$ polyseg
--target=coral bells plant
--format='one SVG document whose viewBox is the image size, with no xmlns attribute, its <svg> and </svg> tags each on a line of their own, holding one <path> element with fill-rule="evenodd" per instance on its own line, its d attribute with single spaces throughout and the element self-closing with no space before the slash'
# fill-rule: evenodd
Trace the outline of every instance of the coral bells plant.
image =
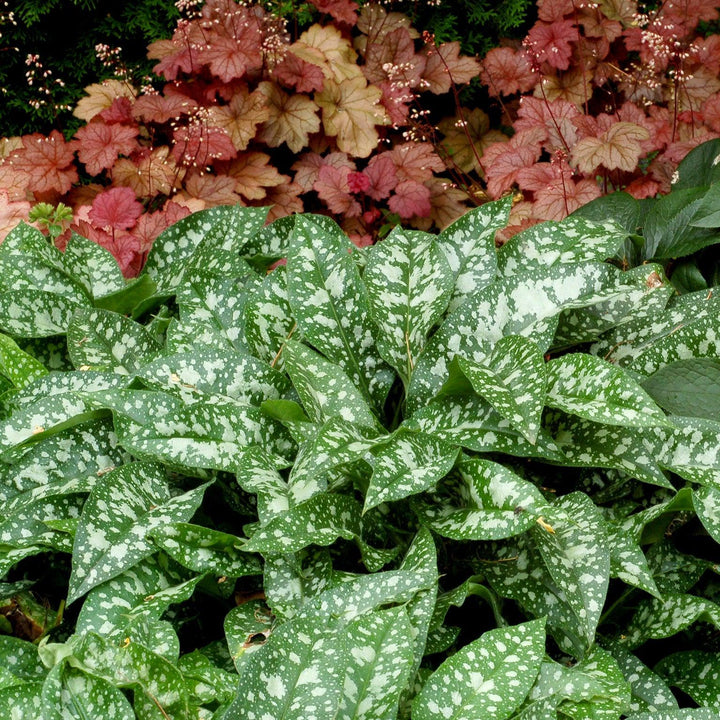
<svg viewBox="0 0 720 720">
<path fill-rule="evenodd" d="M 478 75 L 479 62 L 459 55 L 459 43 L 425 44 L 406 16 L 369 3 L 360 10 L 355 2 L 311 2 L 323 19 L 292 38 L 284 20 L 256 5 L 224 0 L 210 0 L 198 11 L 196 2 L 178 4 L 186 13 L 171 38 L 151 43 L 147 55 L 157 61 L 153 71 L 165 82 L 161 88 L 133 87 L 125 77 L 89 86 L 73 113 L 86 122 L 69 141 L 55 130 L 48 137 L 32 135 L 6 140 L 0 172 L 0 228 L 5 233 L 35 202 L 64 203 L 75 211 L 71 226 L 57 241 L 61 248 L 73 230 L 111 250 L 127 276 L 137 274 L 155 237 L 165 228 L 191 212 L 219 205 L 273 205 L 269 219 L 309 209 L 342 217 L 343 227 L 359 245 L 372 242 L 383 227 L 403 219 L 424 228 L 446 225 L 466 210 L 463 194 L 435 176 L 446 168 L 430 143 L 416 142 L 410 131 L 414 104 L 424 93 L 443 94 Z M 101 49 L 107 62 L 117 55 Z"/>
<path fill-rule="evenodd" d="M 638 199 L 669 192 L 672 175 L 679 161 L 697 144 L 719 136 L 720 128 L 720 35 L 701 36 L 699 23 L 718 19 L 718 7 L 708 0 L 667 0 L 642 13 L 634 0 L 588 2 L 584 0 L 538 0 L 538 19 L 522 43 L 491 49 L 482 62 L 481 79 L 497 102 L 504 124 L 513 130 L 510 138 L 490 129 L 489 117 L 481 109 L 467 110 L 461 128 L 450 119 L 439 127 L 444 133 L 442 144 L 460 170 L 483 176 L 488 196 L 495 198 L 513 191 L 520 200 L 513 209 L 513 224 L 522 226 L 545 219 L 560 219 L 594 198 L 617 189 L 625 189 Z"/>
</svg>

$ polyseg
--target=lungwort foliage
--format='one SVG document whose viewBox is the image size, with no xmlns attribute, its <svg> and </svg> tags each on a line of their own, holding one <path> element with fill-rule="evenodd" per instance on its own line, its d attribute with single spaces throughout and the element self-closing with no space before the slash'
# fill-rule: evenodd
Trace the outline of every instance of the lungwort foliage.
<svg viewBox="0 0 720 720">
<path fill-rule="evenodd" d="M 31 226 L 18 226 L 0 247 L 0 499 L 0 717 L 52 720 L 99 717 L 121 720 L 351 720 L 621 720 L 705 720 L 720 710 L 719 654 L 720 428 L 717 382 L 720 363 L 720 300 L 708 291 L 675 294 L 661 265 L 647 263 L 626 271 L 609 261 L 625 244 L 628 232 L 619 225 L 576 217 L 529 228 L 496 251 L 493 235 L 508 222 L 509 198 L 475 209 L 437 236 L 398 228 L 371 249 L 359 250 L 330 218 L 303 214 L 266 225 L 266 208 L 219 207 L 187 217 L 161 234 L 140 277 L 127 284 L 110 253 L 76 236 L 62 254 Z"/>
</svg>

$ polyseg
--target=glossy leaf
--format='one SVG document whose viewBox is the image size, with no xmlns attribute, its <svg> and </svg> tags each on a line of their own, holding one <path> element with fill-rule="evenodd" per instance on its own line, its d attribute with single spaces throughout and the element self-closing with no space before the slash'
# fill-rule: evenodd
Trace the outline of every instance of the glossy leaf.
<svg viewBox="0 0 720 720">
<path fill-rule="evenodd" d="M 16 343 L 8 336 L 0 334 L 0 373 L 4 376 L 17 388 L 22 388 L 33 380 L 44 375 L 48 372 L 44 365 L 27 353 L 20 349 Z"/>
<path fill-rule="evenodd" d="M 418 720 L 431 720 L 435 718 L 452 718 L 456 720 L 484 720 L 508 718 L 527 695 L 538 673 L 544 652 L 544 632 L 541 620 L 523 624 L 489 631 L 478 639 L 462 648 L 443 663 L 430 677 L 413 703 L 413 719 Z"/>
<path fill-rule="evenodd" d="M 713 708 L 716 712 L 720 710 L 720 662 L 716 653 L 692 650 L 672 654 L 665 657 L 656 665 L 655 670 L 673 686 L 679 688 L 690 696 L 701 707 Z"/>
</svg>

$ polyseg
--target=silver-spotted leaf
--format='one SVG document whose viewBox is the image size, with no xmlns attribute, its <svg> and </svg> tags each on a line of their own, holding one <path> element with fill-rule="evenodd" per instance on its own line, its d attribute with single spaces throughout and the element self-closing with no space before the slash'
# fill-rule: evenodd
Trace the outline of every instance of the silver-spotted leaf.
<svg viewBox="0 0 720 720">
<path fill-rule="evenodd" d="M 523 624 L 488 631 L 478 639 L 462 648 L 443 662 L 427 681 L 413 703 L 413 720 L 502 720 L 510 717 L 527 695 L 537 676 L 544 653 L 545 643 L 544 623 L 539 619 Z"/>
<path fill-rule="evenodd" d="M 712 487 L 704 487 L 693 490 L 693 504 L 698 518 L 708 533 L 716 542 L 720 543 L 720 488 Z"/>
<path fill-rule="evenodd" d="M 61 256 L 63 264 L 69 274 L 82 283 L 93 298 L 100 298 L 124 290 L 126 286 L 126 282 L 121 270 L 114 256 L 106 248 L 73 232 Z"/>
<path fill-rule="evenodd" d="M 14 340 L 6 335 L 0 334 L 0 373 L 10 381 L 15 388 L 22 388 L 35 379 L 44 375 L 48 372 L 44 365 L 32 356 L 21 349 Z"/>
<path fill-rule="evenodd" d="M 349 252 L 353 246 L 340 230 L 330 234 L 323 222 L 317 222 L 313 216 L 296 216 L 292 234 L 287 266 L 288 296 L 293 313 L 303 337 L 331 361 L 340 365 L 352 382 L 375 407 L 381 408 L 394 376 L 376 351 L 367 295 L 356 265 Z"/>
<path fill-rule="evenodd" d="M 396 369 L 405 384 L 409 383 L 416 359 L 423 349 L 429 332 L 446 310 L 453 290 L 455 277 L 445 256 L 431 235 L 396 227 L 383 242 L 372 247 L 363 275 L 371 314 L 378 327 L 377 347 L 384 360 Z"/>
<path fill-rule="evenodd" d="M 130 374 L 139 367 L 155 358 L 160 350 L 159 344 L 142 325 L 117 313 L 100 309 L 84 309 L 74 313 L 67 331 L 67 340 L 71 359 L 77 368 L 112 371 L 121 374 Z"/>
<path fill-rule="evenodd" d="M 373 459 L 373 471 L 365 497 L 364 512 L 382 503 L 403 499 L 431 488 L 452 469 L 459 452 L 459 448 L 430 435 L 408 431 L 402 427 L 387 440 L 370 449 Z"/>
<path fill-rule="evenodd" d="M 156 551 L 148 536 L 153 529 L 170 523 L 188 520 L 200 504 L 207 485 L 173 496 L 163 468 L 147 463 L 130 463 L 107 473 L 96 486 L 85 504 L 75 536 L 68 602 L 72 602 L 92 588 L 114 577 Z"/>
<path fill-rule="evenodd" d="M 680 689 L 689 696 L 701 707 L 713 708 L 716 712 L 720 712 L 720 659 L 717 652 L 690 650 L 675 653 L 664 657 L 655 667 L 655 671 L 667 680 L 669 684 Z"/>
<path fill-rule="evenodd" d="M 20 338 L 43 338 L 65 333 L 75 311 L 89 306 L 89 301 L 84 301 L 36 289 L 18 289 L 10 292 L 0 293 L 0 331 Z"/>
</svg>

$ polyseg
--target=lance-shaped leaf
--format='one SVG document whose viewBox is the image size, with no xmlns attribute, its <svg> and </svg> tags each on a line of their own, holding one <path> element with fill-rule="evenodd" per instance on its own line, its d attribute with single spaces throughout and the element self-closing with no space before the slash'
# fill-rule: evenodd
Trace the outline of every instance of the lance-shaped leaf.
<svg viewBox="0 0 720 720">
<path fill-rule="evenodd" d="M 454 285 L 454 275 L 444 255 L 431 235 L 396 228 L 383 242 L 375 245 L 369 255 L 363 276 L 372 317 L 378 327 L 377 346 L 382 357 L 397 370 L 406 385 L 410 380 L 416 359 L 424 347 L 429 332 L 446 310 Z"/>
<path fill-rule="evenodd" d="M 36 228 L 23 223 L 14 228 L 3 241 L 0 253 L 0 291 L 16 292 L 27 290 L 41 290 L 48 294 L 64 297 L 82 304 L 89 304 L 89 294 L 81 282 L 67 269 L 61 252 Z"/>
<path fill-rule="evenodd" d="M 111 372 L 88 370 L 84 371 L 52 372 L 35 379 L 12 396 L 12 411 L 30 406 L 38 400 L 70 393 L 95 393 L 100 391 L 124 388 L 130 383 L 131 379 Z"/>
<path fill-rule="evenodd" d="M 89 306 L 89 302 L 80 302 L 75 299 L 41 290 L 21 289 L 0 294 L 0 331 L 24 338 L 42 338 L 65 333 L 71 321 L 73 313 L 84 306 Z"/>
<path fill-rule="evenodd" d="M 156 357 L 160 350 L 160 346 L 153 336 L 141 325 L 117 313 L 99 309 L 85 309 L 75 313 L 67 330 L 67 341 L 71 358 L 76 367 L 97 370 L 107 370 L 122 374 L 130 374 L 140 366 Z"/>
<path fill-rule="evenodd" d="M 541 428 L 534 445 L 527 441 L 511 422 L 497 413 L 493 407 L 483 399 L 474 394 L 466 395 L 442 395 L 425 407 L 414 413 L 410 419 L 405 421 L 407 426 L 429 435 L 434 435 L 447 442 L 480 452 L 499 452 L 524 457 L 539 457 L 554 461 L 563 462 L 564 457 L 562 451 L 545 430 Z"/>
<path fill-rule="evenodd" d="M 225 637 L 230 655 L 237 671 L 241 673 L 245 664 L 252 653 L 261 649 L 272 631 L 274 622 L 274 617 L 263 600 L 253 599 L 233 608 L 225 617 L 224 624 Z"/>
<path fill-rule="evenodd" d="M 3 687 L 8 687 L 12 685 L 44 679 L 47 671 L 40 660 L 36 645 L 23 639 L 3 634 L 0 638 L 0 656 L 6 661 L 0 670 L 0 681 Z"/>
<path fill-rule="evenodd" d="M 119 687 L 131 688 L 134 692 L 134 710 L 139 717 L 158 718 L 158 706 L 162 707 L 165 714 L 172 718 L 188 717 L 190 712 L 187 690 L 181 673 L 171 662 L 136 641 L 118 643 L 116 639 L 109 640 L 93 633 L 88 633 L 81 638 L 79 645 L 74 654 L 87 671 L 93 675 L 102 678 Z"/>
<path fill-rule="evenodd" d="M 413 720 L 501 720 L 510 716 L 527 695 L 537 676 L 544 653 L 545 639 L 543 621 L 537 620 L 528 623 L 489 631 L 477 640 L 465 646 L 444 662 L 428 679 L 413 704 Z"/>
<path fill-rule="evenodd" d="M 156 525 L 147 533 L 153 542 L 184 567 L 199 573 L 212 572 L 217 575 L 232 577 L 263 574 L 260 563 L 252 556 L 241 550 L 244 540 L 234 535 L 209 528 L 183 522 L 174 522 L 166 525 Z"/>
<path fill-rule="evenodd" d="M 525 274 L 499 279 L 467 298 L 464 303 L 449 315 L 427 344 L 423 353 L 417 362 L 408 394 L 408 411 L 412 412 L 425 405 L 440 388 L 447 377 L 449 364 L 456 353 L 476 362 L 483 363 L 491 353 L 493 345 L 502 337 L 512 335 L 531 337 L 544 353 L 552 342 L 559 313 L 564 309 L 588 306 L 609 298 L 623 291 L 621 273 L 610 266 L 597 263 L 586 263 L 581 265 L 559 265 L 548 268 L 533 268 Z"/>
<path fill-rule="evenodd" d="M 436 502 L 420 506 L 420 512 L 430 528 L 442 536 L 458 540 L 486 540 L 499 539 L 521 534 L 535 525 L 539 517 L 547 510 L 548 504 L 538 489 L 531 483 L 523 479 L 500 464 L 478 458 L 465 458 L 458 466 L 461 483 L 449 480 L 445 484 L 450 498 L 443 496 L 442 491 L 435 496 L 430 496 Z"/>
<path fill-rule="evenodd" d="M 199 347 L 204 348 L 211 347 L 220 350 L 245 350 L 243 323 L 245 303 L 249 292 L 259 283 L 259 278 L 247 267 L 244 273 L 231 277 L 216 278 L 202 272 L 197 272 L 180 286 L 177 297 L 180 311 L 180 319 L 169 326 L 167 347 L 176 352 L 187 352 Z"/>
<path fill-rule="evenodd" d="M 545 401 L 547 374 L 543 353 L 533 341 L 519 335 L 514 335 L 499 339 L 489 358 L 482 364 L 461 356 L 456 356 L 456 361 L 461 372 L 467 377 L 476 393 L 486 399 L 502 417 L 506 418 L 531 443 L 535 443 L 540 427 L 540 420 Z M 450 382 L 454 370 L 450 365 Z"/>
<path fill-rule="evenodd" d="M 515 235 L 498 250 L 497 257 L 500 274 L 511 275 L 527 272 L 528 266 L 549 266 L 557 264 L 580 263 L 594 261 L 603 261 L 613 257 L 628 234 L 627 232 L 613 221 L 594 222 L 579 216 L 571 216 L 559 222 L 545 222 L 527 229 Z"/>
<path fill-rule="evenodd" d="M 699 706 L 712 708 L 716 711 L 720 711 L 720 660 L 717 653 L 695 650 L 673 653 L 663 658 L 655 667 L 655 671 L 667 680 L 669 684 L 680 689 L 694 700 Z"/>
<path fill-rule="evenodd" d="M 660 465 L 692 481 L 720 489 L 720 444 L 717 437 L 720 432 L 720 422 L 698 418 L 672 417 L 673 428 L 661 432 L 661 443 L 658 452 L 658 461 Z"/>
<path fill-rule="evenodd" d="M 605 526 L 609 536 L 609 546 L 611 550 L 611 576 L 619 578 L 628 585 L 641 588 L 657 598 L 661 596 L 648 565 L 647 560 L 640 546 L 625 529 L 618 524 L 610 522 Z"/>
<path fill-rule="evenodd" d="M 43 681 L 33 681 L 25 683 L 0 687 L 0 712 L 3 717 L 13 718 L 13 712 L 21 718 L 26 717 L 30 718 L 37 717 L 41 713 Z"/>
<path fill-rule="evenodd" d="M 309 348 L 292 340 L 287 340 L 283 354 L 286 368 L 309 416 L 315 422 L 321 422 L 337 415 L 347 422 L 373 428 L 377 423 L 366 399 L 340 366 L 327 360 Z"/>
<path fill-rule="evenodd" d="M 77 234 L 73 233 L 67 243 L 64 251 L 61 256 L 63 265 L 71 275 L 82 283 L 93 298 L 98 298 L 119 292 L 126 288 L 126 282 L 121 270 L 115 258 L 108 250 L 96 243 Z"/>
<path fill-rule="evenodd" d="M 161 295 L 171 295 L 180 285 L 184 277 L 193 277 L 198 270 L 212 271 L 216 276 L 229 274 L 218 262 L 222 260 L 230 266 L 236 265 L 234 259 L 253 248 L 253 240 L 265 222 L 268 209 L 235 206 L 220 206 L 201 211 L 183 219 L 163 231 L 155 241 L 143 270 L 143 274 L 147 274 L 157 283 L 157 293 Z"/>
<path fill-rule="evenodd" d="M 636 647 L 647 640 L 670 637 L 699 621 L 710 623 L 720 630 L 720 606 L 710 600 L 693 595 L 676 593 L 666 593 L 663 598 L 643 601 L 627 627 L 625 643 L 631 648 Z"/>
<path fill-rule="evenodd" d="M 124 447 L 138 457 L 170 463 L 190 470 L 196 468 L 226 470 L 233 471 L 238 454 L 247 446 L 257 444 L 282 457 L 290 453 L 293 446 L 287 432 L 280 424 L 269 418 L 258 408 L 220 401 L 199 401 L 190 406 L 182 405 L 163 414 L 162 419 L 149 417 L 138 422 L 133 418 L 126 416 L 125 412 L 146 413 L 157 407 L 155 400 L 161 400 L 163 393 L 144 393 L 142 401 L 150 404 L 142 408 L 125 406 L 116 414 L 116 429 Z"/>
<path fill-rule="evenodd" d="M 259 552 L 265 555 L 280 555 L 295 552 L 311 544 L 322 545 L 331 545 L 339 536 L 349 540 L 360 535 L 360 505 L 351 497 L 337 494 L 321 493 L 292 508 L 286 513 L 273 519 L 265 525 L 256 530 L 244 546 L 245 551 Z"/>
<path fill-rule="evenodd" d="M 44 375 L 48 372 L 44 365 L 29 354 L 20 349 L 15 341 L 6 335 L 0 334 L 0 373 L 10 381 L 15 388 L 22 388 L 35 379 Z"/>
<path fill-rule="evenodd" d="M 42 693 L 42 717 L 48 720 L 83 720 L 94 715 L 98 710 L 107 708 L 107 717 L 116 720 L 135 720 L 136 714 L 124 694 L 113 684 L 102 678 L 89 674 L 62 661 L 52 668 L 44 682 Z"/>
<path fill-rule="evenodd" d="M 386 440 L 387 436 L 379 438 L 375 429 L 350 424 L 339 417 L 333 417 L 323 424 L 314 435 L 302 445 L 297 455 L 288 480 L 290 498 L 296 503 L 324 490 L 327 485 L 327 473 L 338 467 L 356 462 L 365 456 L 369 448 Z"/>
<path fill-rule="evenodd" d="M 698 489 L 693 489 L 693 503 L 697 516 L 709 534 L 716 542 L 720 543 L 720 489 L 713 487 L 703 487 Z"/>
<path fill-rule="evenodd" d="M 332 361 L 340 365 L 353 383 L 378 409 L 382 406 L 393 379 L 393 374 L 376 352 L 367 294 L 356 265 L 349 252 L 352 248 L 346 236 L 339 231 L 329 232 L 326 223 L 302 216 L 296 216 L 287 263 L 289 300 L 300 331 L 305 339 Z"/>
<path fill-rule="evenodd" d="M 660 676 L 652 671 L 637 658 L 618 642 L 614 642 L 607 648 L 615 659 L 630 687 L 632 695 L 629 702 L 628 709 L 632 713 L 647 712 L 673 711 L 678 708 L 677 700 L 670 689 Z"/>
<path fill-rule="evenodd" d="M 572 353 L 547 362 L 548 383 L 546 403 L 551 406 L 594 422 L 632 427 L 643 427 L 668 424 L 665 414 L 650 397 L 627 373 L 595 356 L 579 353 Z"/>
<path fill-rule="evenodd" d="M 610 552 L 603 518 L 599 510 L 584 493 L 575 492 L 559 498 L 549 511 L 546 519 L 547 525 L 541 525 L 534 532 L 534 537 L 547 569 L 575 616 L 578 634 L 585 639 L 588 647 L 592 645 L 608 589 L 610 569 Z"/>
<path fill-rule="evenodd" d="M 170 605 L 184 601 L 191 596 L 201 576 L 190 577 L 168 567 L 167 561 L 161 561 L 154 555 L 140 561 L 127 570 L 91 590 L 82 605 L 76 627 L 76 633 L 81 635 L 92 632 L 107 636 L 122 634 L 131 623 L 140 620 L 151 622 L 158 620 Z"/>
<path fill-rule="evenodd" d="M 305 720 L 310 717 L 329 718 L 335 715 L 343 694 L 343 685 L 348 660 L 340 639 L 337 634 L 317 626 L 314 620 L 296 619 L 281 625 L 274 631 L 261 651 L 250 655 L 245 665 L 240 684 L 242 690 L 225 713 L 226 720 L 240 720 L 246 717 L 247 703 L 250 698 L 259 718 L 265 716 L 274 720 Z"/>
<path fill-rule="evenodd" d="M 68 602 L 72 602 L 92 588 L 114 577 L 156 551 L 148 536 L 153 529 L 170 523 L 188 520 L 198 507 L 207 486 L 202 486 L 181 495 L 172 497 L 163 469 L 150 464 L 132 462 L 108 473 L 92 492 L 83 509 L 75 538 Z"/>
<path fill-rule="evenodd" d="M 198 348 L 190 352 L 162 357 L 145 365 L 135 373 L 146 385 L 178 394 L 182 397 L 196 398 L 200 395 L 220 396 L 224 399 L 230 398 L 243 404 L 259 406 L 264 400 L 278 398 L 284 395 L 290 387 L 288 377 L 247 353 L 230 350 L 218 350 L 211 348 Z"/>
<path fill-rule="evenodd" d="M 285 342 L 292 334 L 296 326 L 288 298 L 286 270 L 285 266 L 279 266 L 265 277 L 260 286 L 253 286 L 249 291 L 244 311 L 245 340 L 249 349 L 255 356 L 281 370 L 284 359 L 281 351 Z"/>
<path fill-rule="evenodd" d="M 398 500 L 419 493 L 432 487 L 452 469 L 459 452 L 459 448 L 431 436 L 410 431 L 405 428 L 401 428 L 388 439 L 369 451 L 374 456 L 373 471 L 366 494 L 363 512 L 382 503 Z"/>
<path fill-rule="evenodd" d="M 697 708 L 693 709 L 688 709 L 666 710 L 648 713 L 644 713 L 634 714 L 626 719 L 629 720 L 716 720 L 717 714 L 717 710 L 706 708 Z"/>
<path fill-rule="evenodd" d="M 242 489 L 257 496 L 257 511 L 259 521 L 263 524 L 287 511 L 291 505 L 288 496 L 288 484 L 281 475 L 273 459 L 260 446 L 250 446 L 241 452 L 236 462 L 236 479 Z"/>
<path fill-rule="evenodd" d="M 410 674 L 413 668 L 413 628 L 404 609 L 399 607 L 362 615 L 347 625 L 342 631 L 346 653 L 344 692 L 340 701 L 338 716 L 363 720 L 396 720 L 400 696 L 410 679 Z"/>
<path fill-rule="evenodd" d="M 614 468 L 622 471 L 644 482 L 670 489 L 671 484 L 662 472 L 658 457 L 660 449 L 660 439 L 656 436 L 661 432 L 655 427 L 651 432 L 644 433 L 640 430 L 622 427 L 615 427 L 593 422 L 558 412 L 552 412 L 545 415 L 545 424 L 560 451 L 564 454 L 562 464 L 572 466 Z"/>
<path fill-rule="evenodd" d="M 461 304 L 467 296 L 479 290 L 494 279 L 497 269 L 497 262 L 494 238 L 497 231 L 507 225 L 509 217 L 511 198 L 504 198 L 472 209 L 442 231 L 436 240 L 446 257 L 455 278 L 455 285 L 448 309 L 453 310 Z"/>
</svg>

